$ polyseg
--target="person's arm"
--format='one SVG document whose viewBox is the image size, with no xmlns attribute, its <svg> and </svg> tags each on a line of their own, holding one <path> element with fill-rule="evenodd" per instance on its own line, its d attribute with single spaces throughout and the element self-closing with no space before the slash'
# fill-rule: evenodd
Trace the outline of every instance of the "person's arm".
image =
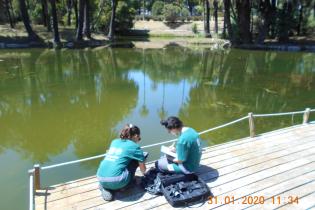
<svg viewBox="0 0 315 210">
<path fill-rule="evenodd" d="M 183 161 L 176 159 L 174 159 L 173 162 L 176 163 L 180 164 L 184 162 Z"/>
<path fill-rule="evenodd" d="M 146 171 L 146 166 L 144 162 L 139 162 L 139 166 L 140 170 L 142 173 L 144 175 Z"/>
<path fill-rule="evenodd" d="M 176 149 L 177 158 L 176 158 L 172 161 L 175 163 L 182 164 L 185 160 L 186 162 L 188 151 L 187 145 L 182 143 L 178 143 Z"/>
<path fill-rule="evenodd" d="M 169 146 L 170 151 L 175 152 L 176 152 L 176 144 L 174 141 L 173 144 Z"/>
</svg>

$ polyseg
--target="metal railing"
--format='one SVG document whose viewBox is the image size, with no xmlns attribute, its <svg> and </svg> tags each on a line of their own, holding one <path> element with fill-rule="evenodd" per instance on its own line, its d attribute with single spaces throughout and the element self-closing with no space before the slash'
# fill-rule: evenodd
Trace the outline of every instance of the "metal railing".
<svg viewBox="0 0 315 210">
<path fill-rule="evenodd" d="M 41 167 L 39 164 L 35 164 L 33 169 L 29 170 L 30 183 L 29 210 L 33 210 L 35 206 L 35 200 L 34 198 L 36 190 L 41 189 L 40 184 L 40 171 L 54 168 L 63 166 L 70 165 L 83 162 L 93 160 L 104 157 L 107 153 L 90 157 L 72 161 Z M 282 113 L 262 114 L 258 114 L 248 113 L 248 115 L 230 122 L 224 124 L 219 126 L 215 127 L 199 132 L 199 136 L 200 135 L 216 130 L 226 127 L 244 120 L 249 119 L 250 137 L 254 137 L 255 133 L 254 118 L 261 117 L 283 116 L 287 115 L 304 114 L 302 123 L 304 124 L 308 123 L 309 117 L 311 112 L 315 112 L 315 109 L 306 108 L 304 111 L 286 112 Z M 140 147 L 143 149 L 174 142 L 178 139 L 173 139 L 149 145 L 144 146 Z"/>
</svg>

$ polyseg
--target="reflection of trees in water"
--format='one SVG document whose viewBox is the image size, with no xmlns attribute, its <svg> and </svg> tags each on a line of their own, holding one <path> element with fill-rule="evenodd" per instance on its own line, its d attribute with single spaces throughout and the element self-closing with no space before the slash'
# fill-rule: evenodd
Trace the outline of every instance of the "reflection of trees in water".
<svg viewBox="0 0 315 210">
<path fill-rule="evenodd" d="M 265 113 L 300 110 L 313 105 L 315 101 L 314 96 L 315 87 L 314 78 L 314 72 L 312 65 L 314 61 L 314 55 L 310 54 L 295 53 L 257 52 L 251 52 L 236 50 L 232 50 L 228 54 L 222 53 L 203 53 L 207 58 L 202 57 L 203 60 L 201 68 L 201 79 L 198 84 L 190 89 L 190 100 L 181 108 L 180 115 L 184 122 L 195 127 L 200 130 L 219 125 L 237 118 L 249 112 Z M 287 124 L 291 122 L 291 117 L 284 119 L 272 119 L 259 125 L 261 130 L 270 130 L 274 129 L 281 124 Z M 235 127 L 224 133 L 217 133 L 216 138 L 221 139 L 231 138 L 231 132 L 235 132 Z M 245 129 L 238 131 L 239 134 L 249 134 L 245 125 Z M 298 78 L 296 83 L 293 78 Z"/>
<path fill-rule="evenodd" d="M 136 104 L 137 98 L 137 89 L 136 84 L 128 79 L 124 72 L 115 69 L 116 57 L 110 49 L 101 51 L 82 50 L 74 51 L 28 51 L 27 55 L 17 59 L 19 53 L 11 60 L 6 58 L 4 70 L 9 70 L 11 65 L 18 64 L 14 74 L 10 73 L 11 79 L 7 78 L 0 83 L 0 109 L 1 113 L 0 124 L 1 148 L 20 150 L 24 156 L 43 163 L 48 160 L 49 156 L 58 154 L 67 148 L 69 144 L 74 144 L 75 152 L 78 157 L 83 157 L 93 154 L 98 154 L 105 151 L 105 148 L 116 135 L 113 129 L 117 123 L 125 117 Z"/>
<path fill-rule="evenodd" d="M 145 50 L 143 49 L 142 53 L 143 65 L 142 70 L 143 68 L 143 103 L 140 110 L 140 115 L 144 117 L 148 115 L 149 113 L 149 111 L 146 104 L 146 63 L 145 54 Z"/>
<path fill-rule="evenodd" d="M 0 148 L 10 148 L 23 151 L 26 156 L 33 156 L 34 160 L 44 162 L 51 156 L 58 154 L 67 148 L 69 144 L 74 144 L 75 151 L 79 158 L 103 152 L 104 148 L 115 135 L 116 131 L 112 130 L 135 106 L 137 102 L 137 85 L 128 79 L 128 70 L 143 70 L 143 104 L 140 110 L 142 116 L 148 115 L 148 108 L 146 104 L 146 76 L 151 79 L 152 83 L 163 84 L 161 106 L 157 113 L 164 118 L 169 110 L 165 108 L 169 100 L 182 100 L 182 106 L 179 114 L 186 124 L 193 126 L 200 130 L 226 122 L 236 118 L 250 111 L 259 112 L 274 112 L 295 110 L 305 108 L 305 104 L 314 105 L 314 55 L 306 53 L 285 53 L 237 50 L 212 52 L 204 49 L 196 51 L 179 47 L 169 47 L 162 50 L 156 49 L 110 49 L 51 51 L 30 50 L 16 53 L 10 53 L 0 67 L 0 135 L 1 139 Z M 170 97 L 165 97 L 167 84 L 178 84 L 183 81 L 183 96 L 178 98 Z M 189 90 L 189 98 L 184 100 L 184 94 Z M 185 89 L 185 83 L 189 84 L 190 89 Z"/>
</svg>

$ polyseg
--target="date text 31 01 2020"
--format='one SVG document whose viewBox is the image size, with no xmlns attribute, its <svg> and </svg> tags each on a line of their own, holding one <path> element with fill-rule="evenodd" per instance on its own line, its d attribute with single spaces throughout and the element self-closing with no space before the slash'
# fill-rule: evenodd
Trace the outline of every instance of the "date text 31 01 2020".
<svg viewBox="0 0 315 210">
<path fill-rule="evenodd" d="M 244 196 L 240 198 L 236 198 L 233 196 L 209 196 L 208 199 L 208 204 L 241 204 L 248 205 L 257 204 L 273 204 L 277 205 L 286 204 L 298 204 L 299 200 L 298 196 L 286 196 L 288 197 L 276 196 L 268 197 L 268 198 L 264 196 Z"/>
</svg>

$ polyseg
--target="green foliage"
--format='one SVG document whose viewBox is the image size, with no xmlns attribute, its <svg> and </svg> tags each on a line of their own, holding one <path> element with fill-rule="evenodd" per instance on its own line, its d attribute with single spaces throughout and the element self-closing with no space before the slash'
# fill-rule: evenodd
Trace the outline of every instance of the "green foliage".
<svg viewBox="0 0 315 210">
<path fill-rule="evenodd" d="M 192 20 L 195 21 L 203 21 L 203 16 L 192 16 Z"/>
<path fill-rule="evenodd" d="M 199 5 L 195 7 L 195 11 L 196 15 L 201 16 L 203 13 L 203 7 L 200 5 Z"/>
<path fill-rule="evenodd" d="M 190 15 L 189 10 L 187 8 L 183 7 L 181 11 L 181 17 L 182 21 L 183 21 L 187 20 Z"/>
<path fill-rule="evenodd" d="M 311 31 L 309 32 L 314 32 L 315 30 L 315 14 L 313 14 L 311 13 L 307 18 L 306 26 L 306 30 L 308 29 Z M 315 13 L 315 10 L 313 10 L 313 13 Z"/>
<path fill-rule="evenodd" d="M 30 11 L 30 13 L 29 14 L 32 21 L 36 24 L 41 24 L 43 22 L 42 19 L 42 8 L 40 4 L 34 4 L 33 6 L 32 4 L 32 9 L 28 11 Z"/>
<path fill-rule="evenodd" d="M 107 34 L 109 30 L 109 26 L 111 15 L 111 8 L 109 4 L 106 4 L 103 8 L 103 9 L 99 16 L 95 17 L 94 27 L 97 31 L 101 31 Z"/>
<path fill-rule="evenodd" d="M 155 1 L 152 7 L 152 16 L 158 16 L 163 15 L 163 13 L 164 3 L 161 1 Z"/>
<path fill-rule="evenodd" d="M 164 17 L 167 22 L 176 22 L 180 16 L 181 10 L 181 8 L 175 5 L 171 4 L 166 4 L 163 11 Z"/>
<path fill-rule="evenodd" d="M 164 20 L 164 16 L 162 15 L 158 15 L 160 16 L 154 16 L 151 18 L 155 21 L 163 21 Z"/>
<path fill-rule="evenodd" d="M 128 5 L 125 1 L 119 1 L 117 5 L 116 12 L 116 16 L 115 23 L 116 29 L 114 30 L 121 31 L 125 31 L 133 27 L 133 19 L 134 19 L 136 14 L 136 10 Z"/>
<path fill-rule="evenodd" d="M 136 19 L 136 10 L 130 5 L 132 1 L 127 2 L 123 1 L 118 1 L 117 8 L 116 7 L 115 30 L 118 31 L 123 32 L 133 27 L 133 20 Z M 105 33 L 108 33 L 111 16 L 111 6 L 108 4 L 106 4 L 103 9 L 103 11 L 101 14 L 94 23 L 94 26 L 97 31 L 101 31 Z M 142 19 L 142 16 L 137 16 L 137 18 Z"/>
<path fill-rule="evenodd" d="M 196 23 L 193 23 L 192 26 L 192 32 L 195 34 L 199 33 L 198 32 L 198 28 Z"/>
</svg>

